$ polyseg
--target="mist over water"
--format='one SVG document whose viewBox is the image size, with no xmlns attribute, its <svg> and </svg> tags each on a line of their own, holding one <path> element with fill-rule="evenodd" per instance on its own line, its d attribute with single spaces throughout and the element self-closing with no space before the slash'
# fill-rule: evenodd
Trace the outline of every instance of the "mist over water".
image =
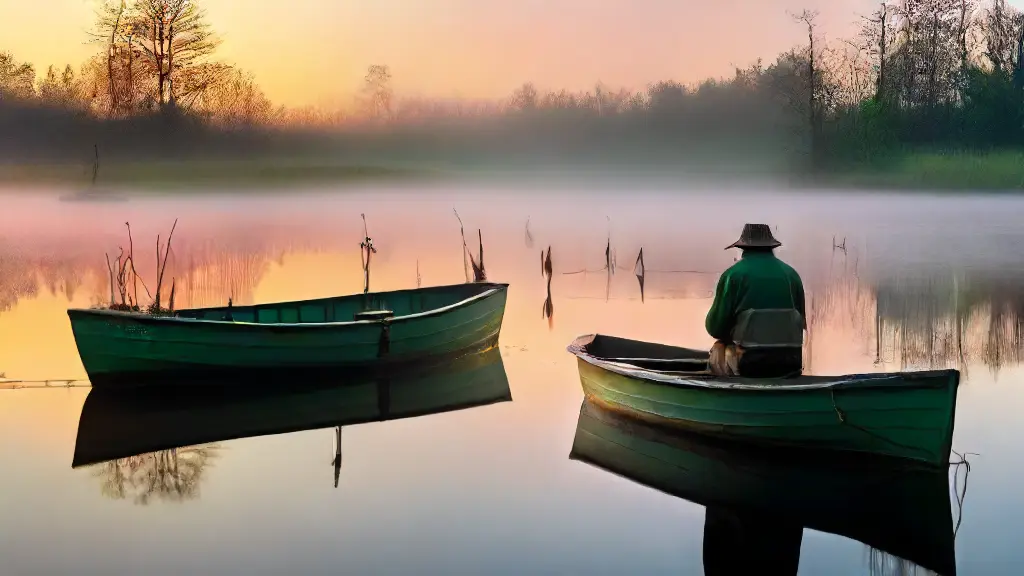
<svg viewBox="0 0 1024 576">
<path fill-rule="evenodd" d="M 766 186 L 721 192 L 715 187 L 672 188 L 638 180 L 627 187 L 578 182 L 549 188 L 513 182 L 489 187 L 361 188 L 338 193 L 326 189 L 263 195 L 137 196 L 115 203 L 63 202 L 54 194 L 5 192 L 0 219 L 0 370 L 8 380 L 84 379 L 64 309 L 104 303 L 110 297 L 105 257 L 127 243 L 125 222 L 130 221 L 141 275 L 147 282 L 155 275 L 155 238 L 179 218 L 167 275 L 177 282 L 179 307 L 269 302 L 361 292 L 360 249 L 363 213 L 377 252 L 371 268 L 372 291 L 465 282 L 457 209 L 473 252 L 481 230 L 488 280 L 511 283 L 499 348 L 513 401 L 454 412 L 345 427 L 339 487 L 333 485 L 334 429 L 225 441 L 71 469 L 79 419 L 89 389 L 0 389 L 0 457 L 6 471 L 0 483 L 0 552 L 12 574 L 59 573 L 369 573 L 565 573 L 701 573 L 702 507 L 568 459 L 582 400 L 575 360 L 564 348 L 576 335 L 595 332 L 699 348 L 712 344 L 702 325 L 717 277 L 737 256 L 726 250 L 746 221 L 768 222 L 784 245 L 778 254 L 801 273 L 808 295 L 807 372 L 833 374 L 952 367 L 962 370 L 953 449 L 975 454 L 955 547 L 960 573 L 999 574 L 1021 562 L 1015 535 L 1023 505 L 1012 479 L 1024 469 L 1015 441 L 1019 431 L 1023 288 L 1015 216 L 1024 206 L 1020 199 L 786 193 Z M 870 557 L 859 542 L 806 530 L 801 551 L 801 573 L 868 573 Z M 642 246 L 647 270 L 643 302 L 632 266 Z M 539 253 L 551 248 L 550 294 Z M 608 240 L 617 269 L 611 279 L 603 268 Z M 954 520 L 962 513 L 951 494 Z"/>
</svg>

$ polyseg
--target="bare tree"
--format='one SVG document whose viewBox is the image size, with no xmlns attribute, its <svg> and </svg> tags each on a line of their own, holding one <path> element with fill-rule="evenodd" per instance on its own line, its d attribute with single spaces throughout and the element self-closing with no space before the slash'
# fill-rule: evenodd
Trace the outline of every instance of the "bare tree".
<svg viewBox="0 0 1024 576">
<path fill-rule="evenodd" d="M 809 126 L 809 134 L 810 160 L 812 168 L 818 165 L 818 151 L 819 129 L 817 103 L 818 81 L 818 75 L 815 64 L 815 31 L 818 12 L 806 9 L 798 14 L 792 15 L 796 21 L 806 26 L 808 39 L 807 60 L 807 110 Z"/>
<path fill-rule="evenodd" d="M 133 45 L 139 51 L 148 72 L 155 80 L 155 98 L 160 107 L 174 107 L 179 96 L 189 97 L 197 87 L 204 88 L 210 84 L 208 78 L 211 71 L 205 60 L 214 52 L 220 42 L 207 21 L 206 14 L 193 0 L 135 0 L 131 17 L 135 33 L 132 39 Z M 216 72 L 224 72 L 227 68 L 218 68 Z"/>
<path fill-rule="evenodd" d="M 894 11 L 887 1 L 879 2 L 879 8 L 870 15 L 862 18 L 862 25 L 857 38 L 852 43 L 859 52 L 865 53 L 872 65 L 874 76 L 874 97 L 876 101 L 883 101 L 887 96 L 889 61 L 894 35 Z"/>
<path fill-rule="evenodd" d="M 511 99 L 510 105 L 514 110 L 523 111 L 528 111 L 536 109 L 538 105 L 538 92 L 533 83 L 527 82 L 515 90 Z"/>
<path fill-rule="evenodd" d="M 103 65 L 102 71 L 94 62 L 88 62 L 83 67 L 82 76 L 97 88 L 101 83 L 107 86 L 105 103 L 98 102 L 99 90 L 94 88 L 93 97 L 97 108 L 104 108 L 109 116 L 128 114 L 134 110 L 139 100 L 138 90 L 140 86 L 147 86 L 148 82 L 140 81 L 138 71 L 134 65 L 139 51 L 135 43 L 138 33 L 138 21 L 135 3 L 129 4 L 122 0 L 118 2 L 103 2 L 97 12 L 91 42 L 104 46 Z"/>
<path fill-rule="evenodd" d="M 392 115 L 393 92 L 391 86 L 392 76 L 388 65 L 370 65 L 364 80 L 364 92 L 368 100 L 369 111 L 372 117 L 379 119 L 390 119 Z"/>
<path fill-rule="evenodd" d="M 120 0 L 113 23 L 110 27 L 110 38 L 107 51 L 107 61 L 109 85 L 109 97 L 110 109 L 109 114 L 113 115 L 117 107 L 117 95 L 115 89 L 113 66 L 116 55 L 116 44 L 117 36 L 120 31 L 121 22 L 126 6 L 124 0 Z"/>
<path fill-rule="evenodd" d="M 202 91 L 196 91 L 196 102 L 193 108 L 206 116 L 219 125 L 236 128 L 261 124 L 270 120 L 273 113 L 273 105 L 256 83 L 252 75 L 242 71 L 233 69 L 225 73 L 218 71 L 216 81 Z"/>
<path fill-rule="evenodd" d="M 35 68 L 30 64 L 17 62 L 11 53 L 0 52 L 0 100 L 7 98 L 27 99 L 34 95 Z"/>
</svg>

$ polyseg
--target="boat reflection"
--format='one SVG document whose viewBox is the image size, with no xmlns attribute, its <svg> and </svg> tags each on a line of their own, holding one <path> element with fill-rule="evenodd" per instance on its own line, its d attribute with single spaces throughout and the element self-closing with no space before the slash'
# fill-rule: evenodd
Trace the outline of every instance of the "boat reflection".
<svg viewBox="0 0 1024 576">
<path fill-rule="evenodd" d="M 863 459 L 852 460 L 811 461 L 806 454 L 761 450 L 755 452 L 707 439 L 660 430 L 609 412 L 587 401 L 582 405 L 570 459 L 577 460 L 706 507 L 704 534 L 704 570 L 707 575 L 752 573 L 797 574 L 804 527 L 857 540 L 869 547 L 872 573 L 886 564 L 905 568 L 911 564 L 947 576 L 956 575 L 953 526 L 948 471 L 874 465 Z"/>
<path fill-rule="evenodd" d="M 333 464 L 336 486 L 341 464 L 341 427 L 446 412 L 513 400 L 499 349 L 493 348 L 481 353 L 468 355 L 441 366 L 406 375 L 353 381 L 340 385 L 298 385 L 288 388 L 243 387 L 234 382 L 219 386 L 183 386 L 175 389 L 144 387 L 122 390 L 92 389 L 82 408 L 72 467 L 92 466 L 102 479 L 104 494 L 122 499 L 135 492 L 135 501 L 145 504 L 150 494 L 173 500 L 187 500 L 197 494 L 204 466 L 218 456 L 216 443 L 235 439 L 334 427 L 336 440 Z"/>
</svg>

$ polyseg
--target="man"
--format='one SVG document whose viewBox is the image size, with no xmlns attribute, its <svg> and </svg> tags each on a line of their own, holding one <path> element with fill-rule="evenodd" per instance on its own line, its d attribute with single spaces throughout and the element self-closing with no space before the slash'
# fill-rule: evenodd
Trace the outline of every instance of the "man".
<svg viewBox="0 0 1024 576">
<path fill-rule="evenodd" d="M 797 575 L 802 545 L 803 527 L 801 523 L 768 512 L 751 509 L 731 508 L 710 504 L 706 506 L 703 543 L 703 564 L 705 576 L 727 576 L 756 573 L 782 576 Z"/>
<path fill-rule="evenodd" d="M 714 301 L 706 319 L 706 330 L 717 340 L 711 351 L 710 370 L 719 375 L 771 378 L 799 375 L 802 368 L 803 331 L 805 327 L 805 298 L 801 279 L 794 269 L 776 257 L 773 250 L 782 244 L 773 237 L 770 227 L 764 224 L 746 224 L 739 240 L 726 248 L 741 248 L 742 258 L 722 274 L 717 285 Z"/>
</svg>

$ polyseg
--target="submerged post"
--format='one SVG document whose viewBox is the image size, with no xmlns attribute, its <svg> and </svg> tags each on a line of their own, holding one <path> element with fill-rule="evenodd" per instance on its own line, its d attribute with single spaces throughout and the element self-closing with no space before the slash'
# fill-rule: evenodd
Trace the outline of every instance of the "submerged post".
<svg viewBox="0 0 1024 576">
<path fill-rule="evenodd" d="M 373 245 L 372 240 L 368 235 L 365 214 L 361 214 L 364 225 L 364 240 L 360 243 L 361 257 L 364 274 L 364 295 L 369 293 L 370 277 L 370 269 L 371 255 L 377 252 L 376 248 Z"/>
</svg>

